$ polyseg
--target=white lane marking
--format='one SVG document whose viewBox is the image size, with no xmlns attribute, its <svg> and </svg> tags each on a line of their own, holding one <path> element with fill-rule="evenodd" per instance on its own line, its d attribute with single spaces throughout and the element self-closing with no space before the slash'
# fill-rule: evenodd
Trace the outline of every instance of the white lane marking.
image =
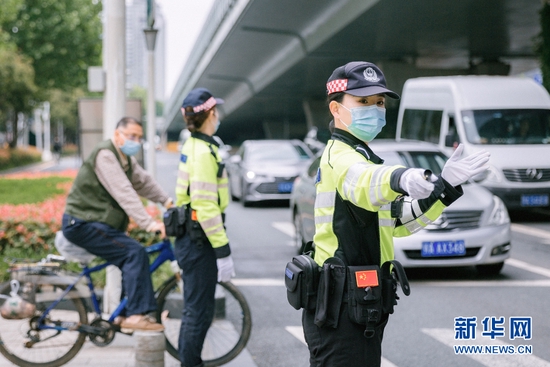
<svg viewBox="0 0 550 367">
<path fill-rule="evenodd" d="M 550 278 L 550 269 L 545 268 L 533 265 L 516 259 L 510 258 L 505 261 L 505 265 L 510 265 L 518 268 Z"/>
<path fill-rule="evenodd" d="M 305 340 L 302 326 L 286 326 L 285 329 L 293 336 L 305 345 L 307 345 Z M 397 367 L 396 365 L 392 363 L 388 360 L 382 357 L 381 367 Z"/>
<path fill-rule="evenodd" d="M 293 336 L 305 345 L 307 345 L 307 344 L 304 337 L 303 330 L 302 326 L 286 326 L 285 329 Z"/>
<path fill-rule="evenodd" d="M 445 281 L 441 282 L 431 281 L 424 282 L 420 281 L 418 283 L 423 285 L 436 286 L 470 287 L 498 287 L 496 286 L 505 287 L 550 287 L 550 279 L 545 280 L 504 280 L 482 281 Z M 550 278 L 550 269 L 548 269 L 530 264 L 516 259 L 509 258 L 504 262 L 508 265 L 527 271 Z"/>
<path fill-rule="evenodd" d="M 515 223 L 512 223 L 511 226 L 512 231 L 536 237 L 539 237 L 550 240 L 550 232 L 548 231 L 519 224 Z"/>
<path fill-rule="evenodd" d="M 427 286 L 458 287 L 550 287 L 550 280 L 539 280 L 511 281 L 495 280 L 493 281 L 440 281 L 442 282 L 434 281 L 415 281 L 410 283 Z"/>
<path fill-rule="evenodd" d="M 281 279 L 265 278 L 235 278 L 230 281 L 237 286 L 285 286 L 284 279 L 282 274 Z"/>
<path fill-rule="evenodd" d="M 524 354 L 520 355 L 503 354 L 499 355 L 493 354 L 461 354 L 480 363 L 485 366 L 492 367 L 550 367 L 550 363 L 536 356 Z M 491 340 L 490 338 L 482 337 L 480 332 L 476 333 L 476 340 L 454 340 L 454 331 L 451 329 L 421 329 L 422 332 L 442 343 L 452 348 L 456 345 L 500 345 L 505 346 L 512 345 L 503 342 L 498 339 Z M 525 341 L 524 345 L 529 345 L 529 341 Z"/>
<path fill-rule="evenodd" d="M 295 234 L 295 230 L 293 224 L 290 222 L 273 222 L 272 225 L 274 228 L 289 236 L 293 238 Z"/>
</svg>

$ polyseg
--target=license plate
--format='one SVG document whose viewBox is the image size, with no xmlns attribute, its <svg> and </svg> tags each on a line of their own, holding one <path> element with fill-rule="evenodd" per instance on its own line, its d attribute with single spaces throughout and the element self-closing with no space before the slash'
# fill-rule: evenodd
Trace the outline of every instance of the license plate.
<svg viewBox="0 0 550 367">
<path fill-rule="evenodd" d="M 446 241 L 426 242 L 422 242 L 421 257 L 432 257 L 455 256 L 462 256 L 466 254 L 466 249 L 465 244 L 463 240 L 457 241 Z"/>
<path fill-rule="evenodd" d="M 521 198 L 521 206 L 528 207 L 533 207 L 548 206 L 549 204 L 549 195 L 545 194 L 540 194 L 542 195 L 522 195 Z"/>
<path fill-rule="evenodd" d="M 278 189 L 279 193 L 289 193 L 292 191 L 293 183 L 291 182 L 285 182 L 283 183 L 279 183 L 278 185 Z"/>
</svg>

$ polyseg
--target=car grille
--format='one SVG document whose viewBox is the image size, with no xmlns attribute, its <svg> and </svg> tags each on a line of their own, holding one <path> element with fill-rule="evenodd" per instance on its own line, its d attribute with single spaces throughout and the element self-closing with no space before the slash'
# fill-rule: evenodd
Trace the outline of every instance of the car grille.
<svg viewBox="0 0 550 367">
<path fill-rule="evenodd" d="M 481 216 L 483 212 L 481 211 L 452 211 L 444 211 L 436 221 L 429 225 L 425 227 L 426 230 L 431 231 L 446 231 L 458 229 L 462 230 L 465 229 L 469 229 L 478 228 Z"/>
<path fill-rule="evenodd" d="M 504 169 L 503 171 L 504 175 L 508 181 L 515 182 L 545 182 L 550 181 L 550 169 L 539 168 L 535 169 L 533 168 L 531 169 Z"/>
<path fill-rule="evenodd" d="M 466 253 L 462 256 L 445 256 L 423 257 L 421 255 L 421 250 L 404 250 L 406 257 L 410 259 L 432 260 L 451 259 L 466 258 L 475 257 L 478 253 L 481 247 L 475 247 L 473 248 L 466 248 Z"/>
<path fill-rule="evenodd" d="M 278 185 L 281 183 L 292 182 L 293 182 L 296 177 L 284 178 L 280 177 L 276 177 L 274 182 L 265 182 L 258 185 L 255 190 L 259 193 L 262 194 L 280 194 Z"/>
</svg>

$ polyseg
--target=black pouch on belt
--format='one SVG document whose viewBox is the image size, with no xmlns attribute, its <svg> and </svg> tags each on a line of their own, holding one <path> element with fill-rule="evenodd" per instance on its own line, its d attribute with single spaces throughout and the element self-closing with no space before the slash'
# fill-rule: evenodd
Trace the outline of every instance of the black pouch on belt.
<svg viewBox="0 0 550 367">
<path fill-rule="evenodd" d="M 185 235 L 186 231 L 187 209 L 185 205 L 180 207 L 172 207 L 167 209 L 163 216 L 163 220 L 165 227 L 166 235 L 169 236 L 181 237 Z"/>
<path fill-rule="evenodd" d="M 319 276 L 319 267 L 313 258 L 308 254 L 301 254 L 303 255 L 294 256 L 291 262 L 287 263 L 285 271 L 285 284 L 287 291 L 287 299 L 290 305 L 297 309 L 303 308 L 306 310 L 311 311 L 315 309 Z"/>
<path fill-rule="evenodd" d="M 375 265 L 370 266 L 348 266 L 348 311 L 350 320 L 358 324 L 366 326 L 365 337 L 372 337 L 374 334 L 375 327 L 382 319 L 383 312 L 382 297 L 382 288 L 380 282 L 380 268 Z"/>
<path fill-rule="evenodd" d="M 319 327 L 329 327 L 336 328 L 338 324 L 341 304 L 343 300 L 345 286 L 346 272 L 346 267 L 342 260 L 338 258 L 332 257 L 326 260 L 323 266 L 319 283 L 315 317 L 313 322 Z"/>
</svg>

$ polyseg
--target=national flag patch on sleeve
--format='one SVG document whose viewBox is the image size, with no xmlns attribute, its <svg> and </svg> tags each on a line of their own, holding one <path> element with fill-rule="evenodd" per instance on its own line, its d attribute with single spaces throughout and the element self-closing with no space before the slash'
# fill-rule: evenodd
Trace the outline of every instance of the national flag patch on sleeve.
<svg viewBox="0 0 550 367">
<path fill-rule="evenodd" d="M 379 285 L 377 270 L 365 270 L 363 271 L 357 271 L 355 274 L 357 287 L 360 288 L 371 287 L 375 287 Z"/>
</svg>

